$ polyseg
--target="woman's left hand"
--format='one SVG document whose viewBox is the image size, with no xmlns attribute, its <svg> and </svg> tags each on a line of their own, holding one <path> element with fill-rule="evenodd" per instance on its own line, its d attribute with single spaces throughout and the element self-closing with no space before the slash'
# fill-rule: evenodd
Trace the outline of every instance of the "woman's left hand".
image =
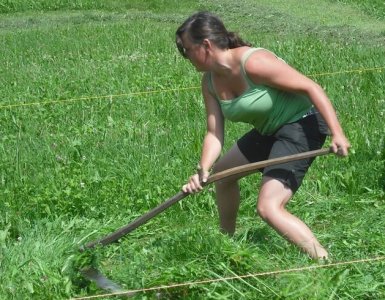
<svg viewBox="0 0 385 300">
<path fill-rule="evenodd" d="M 348 140 L 344 134 L 340 134 L 338 135 L 333 135 L 332 137 L 332 141 L 331 145 L 332 151 L 336 154 L 340 156 L 346 156 L 348 155 L 348 151 L 351 145 L 350 144 Z"/>
</svg>

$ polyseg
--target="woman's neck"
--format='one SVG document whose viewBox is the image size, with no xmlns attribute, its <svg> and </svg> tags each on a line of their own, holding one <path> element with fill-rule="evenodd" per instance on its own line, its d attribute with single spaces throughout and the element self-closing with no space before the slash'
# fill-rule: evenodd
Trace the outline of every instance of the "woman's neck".
<svg viewBox="0 0 385 300">
<path fill-rule="evenodd" d="M 227 76 L 232 74 L 234 70 L 235 69 L 236 69 L 238 64 L 233 54 L 235 50 L 231 49 L 225 49 L 227 50 L 218 49 L 215 54 L 213 62 L 213 66 L 212 71 L 214 73 L 218 76 Z"/>
</svg>

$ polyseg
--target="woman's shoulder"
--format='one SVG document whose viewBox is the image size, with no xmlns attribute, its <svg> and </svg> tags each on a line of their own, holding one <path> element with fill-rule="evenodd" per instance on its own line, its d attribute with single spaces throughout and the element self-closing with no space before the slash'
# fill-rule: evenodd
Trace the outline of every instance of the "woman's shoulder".
<svg viewBox="0 0 385 300">
<path fill-rule="evenodd" d="M 256 47 L 239 47 L 241 48 L 232 49 L 235 50 L 234 55 L 241 65 L 245 68 L 246 64 L 251 65 L 260 59 L 278 58 L 277 57 L 273 52 L 272 52 L 264 48 Z"/>
<path fill-rule="evenodd" d="M 242 60 L 242 59 L 245 55 L 246 54 L 250 52 L 253 52 L 255 48 L 247 46 L 243 46 L 241 47 L 230 49 L 233 53 L 233 57 L 237 58 L 238 60 Z"/>
<path fill-rule="evenodd" d="M 242 60 L 242 64 L 245 70 L 248 71 L 262 65 L 274 63 L 278 61 L 280 61 L 285 62 L 273 52 L 267 49 L 263 48 L 254 48 L 246 52 L 243 56 Z"/>
<path fill-rule="evenodd" d="M 273 54 L 275 53 L 273 53 L 267 49 L 259 47 L 255 47 L 244 46 L 240 47 L 231 49 L 236 57 L 237 57 L 241 58 L 248 54 L 253 54 L 253 55 L 257 54 L 258 55 L 262 55 L 268 53 Z"/>
<path fill-rule="evenodd" d="M 277 55 L 271 51 L 267 49 L 259 47 L 257 49 L 256 47 L 252 48 L 249 47 L 246 51 L 243 51 L 243 54 L 240 55 L 245 59 L 246 57 L 248 58 L 252 56 L 252 57 L 257 58 L 277 58 Z"/>
</svg>

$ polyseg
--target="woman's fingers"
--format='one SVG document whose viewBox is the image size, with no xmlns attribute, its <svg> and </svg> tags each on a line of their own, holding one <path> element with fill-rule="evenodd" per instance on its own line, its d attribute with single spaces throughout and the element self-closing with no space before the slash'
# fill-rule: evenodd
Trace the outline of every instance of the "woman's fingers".
<svg viewBox="0 0 385 300">
<path fill-rule="evenodd" d="M 191 176 L 187 184 L 183 185 L 182 190 L 186 193 L 195 193 L 200 191 L 204 188 L 201 185 L 198 174 L 193 174 L 195 175 Z"/>
<path fill-rule="evenodd" d="M 345 136 L 340 136 L 338 137 L 334 137 L 332 140 L 332 148 L 334 153 L 340 156 L 346 156 L 348 155 L 348 151 L 350 147 L 350 143 L 349 142 Z"/>
</svg>

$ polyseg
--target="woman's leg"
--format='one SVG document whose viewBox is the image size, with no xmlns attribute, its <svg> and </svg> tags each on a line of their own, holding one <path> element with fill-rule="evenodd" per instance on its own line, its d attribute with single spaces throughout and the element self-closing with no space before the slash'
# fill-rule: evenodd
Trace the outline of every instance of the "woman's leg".
<svg viewBox="0 0 385 300">
<path fill-rule="evenodd" d="M 307 253 L 313 258 L 327 258 L 329 253 L 322 247 L 314 235 L 305 223 L 287 211 L 285 207 L 293 194 L 292 190 L 279 181 L 265 175 L 262 180 L 257 206 L 257 211 L 259 215 L 279 233 Z"/>
<path fill-rule="evenodd" d="M 230 235 L 233 235 L 235 231 L 236 221 L 240 199 L 240 194 L 238 180 L 242 177 L 247 176 L 244 174 L 242 175 L 234 176 L 222 180 L 215 183 L 217 203 L 218 208 L 221 231 Z M 236 143 L 215 165 L 213 171 L 216 173 L 231 168 L 249 163 L 249 162 L 240 151 Z"/>
</svg>

